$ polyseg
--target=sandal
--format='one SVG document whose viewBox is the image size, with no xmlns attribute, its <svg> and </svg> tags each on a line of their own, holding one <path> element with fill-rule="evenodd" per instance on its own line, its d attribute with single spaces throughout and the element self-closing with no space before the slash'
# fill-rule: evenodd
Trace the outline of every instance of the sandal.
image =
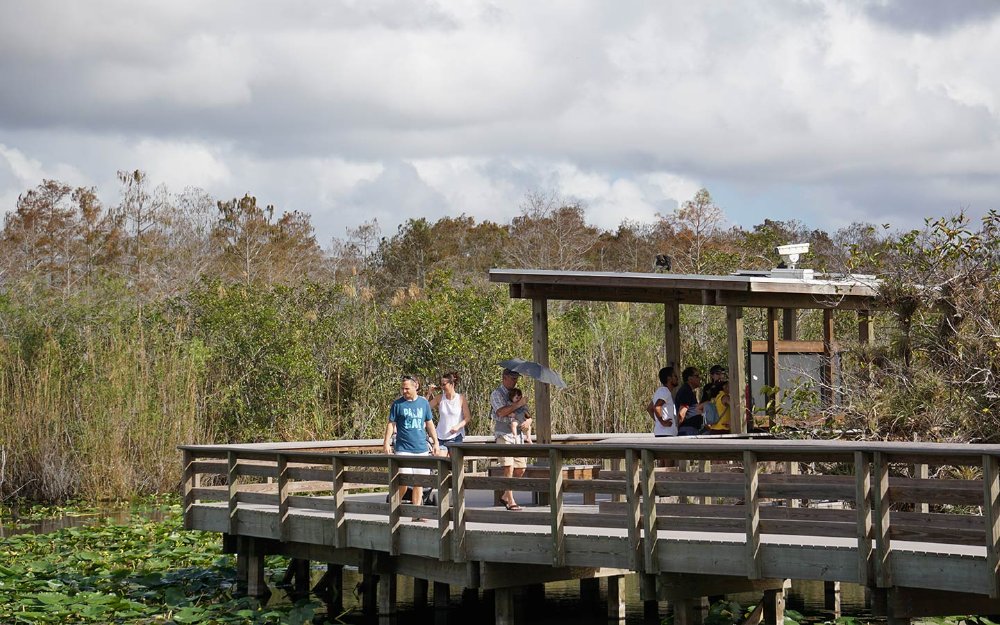
<svg viewBox="0 0 1000 625">
<path fill-rule="evenodd" d="M 521 505 L 520 507 L 517 503 L 513 504 L 505 502 L 505 506 L 508 511 L 518 511 L 522 510 Z"/>
</svg>

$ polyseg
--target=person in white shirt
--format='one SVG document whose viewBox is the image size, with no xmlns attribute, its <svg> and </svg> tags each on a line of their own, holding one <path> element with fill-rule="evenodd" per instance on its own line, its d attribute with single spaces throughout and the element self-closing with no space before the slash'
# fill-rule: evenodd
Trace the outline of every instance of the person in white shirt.
<svg viewBox="0 0 1000 625">
<path fill-rule="evenodd" d="M 460 379 L 458 372 L 450 372 L 441 376 L 440 381 L 441 394 L 434 395 L 434 391 L 440 387 L 431 384 L 426 397 L 432 409 L 437 409 L 439 417 L 436 430 L 441 450 L 438 455 L 447 456 L 449 443 L 454 444 L 460 443 L 464 440 L 465 430 L 471 420 L 471 414 L 465 395 L 457 393 L 456 386 Z"/>
<path fill-rule="evenodd" d="M 676 406 L 673 397 L 674 390 L 678 385 L 678 377 L 673 367 L 665 367 L 660 370 L 658 375 L 661 385 L 654 393 L 651 401 L 647 406 L 647 411 L 653 419 L 653 434 L 658 437 L 667 436 L 678 436 L 678 419 Z"/>
</svg>

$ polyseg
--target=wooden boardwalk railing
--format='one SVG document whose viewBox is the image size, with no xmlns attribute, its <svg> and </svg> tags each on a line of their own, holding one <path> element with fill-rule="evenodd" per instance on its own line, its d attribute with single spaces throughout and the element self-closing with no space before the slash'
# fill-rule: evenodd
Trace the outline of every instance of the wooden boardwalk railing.
<svg viewBox="0 0 1000 625">
<path fill-rule="evenodd" d="M 363 550 L 436 561 L 453 581 L 460 564 L 517 564 L 561 570 L 571 567 L 637 572 L 669 582 L 671 575 L 750 580 L 791 578 L 852 582 L 903 593 L 915 588 L 956 594 L 976 606 L 992 606 L 1000 596 L 1000 448 L 994 446 L 751 440 L 619 438 L 608 441 L 521 446 L 518 453 L 548 464 L 548 478 L 504 478 L 469 470 L 469 463 L 511 454 L 510 446 L 470 442 L 452 447 L 452 459 L 357 453 L 372 449 L 372 441 L 307 444 L 183 447 L 185 523 L 187 527 L 332 550 Z M 492 500 L 472 493 L 508 489 L 548 494 L 548 504 L 513 512 L 491 506 Z M 438 493 L 436 506 L 402 504 L 397 493 L 398 485 L 431 487 Z M 605 468 L 592 480 L 564 478 L 563 466 L 576 463 L 601 463 Z M 657 468 L 659 462 L 710 466 L 711 472 L 697 473 Z M 598 505 L 581 505 L 583 492 L 600 494 Z M 402 468 L 431 470 L 429 475 L 403 474 Z M 795 463 L 810 469 L 800 472 L 777 470 Z M 464 581 L 481 585 L 484 570 Z M 913 466 L 933 468 L 926 478 Z M 428 519 L 415 524 L 409 517 Z"/>
</svg>

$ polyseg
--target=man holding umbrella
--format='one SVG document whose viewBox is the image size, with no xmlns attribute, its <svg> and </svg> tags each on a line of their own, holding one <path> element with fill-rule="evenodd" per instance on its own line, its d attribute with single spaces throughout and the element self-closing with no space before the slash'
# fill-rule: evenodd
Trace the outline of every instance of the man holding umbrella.
<svg viewBox="0 0 1000 625">
<path fill-rule="evenodd" d="M 516 386 L 520 377 L 519 373 L 507 367 L 503 371 L 501 385 L 493 391 L 490 398 L 491 408 L 491 416 L 494 421 L 494 431 L 495 439 L 498 444 L 517 444 L 518 440 L 512 433 L 511 424 L 515 419 L 514 412 L 526 405 L 526 400 L 523 396 L 512 402 L 510 398 L 510 390 Z M 522 477 L 525 471 L 526 461 L 524 457 L 505 456 L 500 459 L 503 467 L 505 477 Z M 515 502 L 512 490 L 506 490 L 500 498 L 507 510 L 521 510 L 520 506 Z M 527 418 L 522 427 L 526 432 L 530 427 L 531 419 Z"/>
</svg>

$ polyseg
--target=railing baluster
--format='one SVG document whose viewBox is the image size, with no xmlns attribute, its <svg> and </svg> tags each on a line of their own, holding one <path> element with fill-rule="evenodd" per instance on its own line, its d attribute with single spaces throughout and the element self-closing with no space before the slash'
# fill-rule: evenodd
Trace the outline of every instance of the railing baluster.
<svg viewBox="0 0 1000 625">
<path fill-rule="evenodd" d="M 762 566 L 760 554 L 760 521 L 759 498 L 759 475 L 758 464 L 755 453 L 751 451 L 743 451 L 743 458 L 745 485 L 745 491 L 744 495 L 745 509 L 746 542 L 747 564 L 747 574 L 750 579 L 760 579 L 762 575 Z"/>
<path fill-rule="evenodd" d="M 644 539 L 643 543 L 644 549 L 644 572 L 650 574 L 658 572 L 657 527 L 655 469 L 655 459 L 652 449 L 642 449 L 641 454 L 642 511 Z"/>
<path fill-rule="evenodd" d="M 985 537 L 987 557 L 987 568 L 989 593 L 991 598 L 1000 598 L 1000 579 L 998 579 L 998 567 L 1000 567 L 1000 472 L 997 457 L 987 454 L 982 457 L 982 465 L 984 496 L 982 512 L 985 525 Z"/>
<path fill-rule="evenodd" d="M 644 556 L 642 550 L 641 534 L 642 528 L 642 518 L 640 506 L 641 502 L 641 468 L 635 449 L 626 449 L 625 454 L 625 470 L 627 513 L 626 520 L 629 543 L 630 566 L 637 571 L 642 570 L 644 562 Z"/>
<path fill-rule="evenodd" d="M 401 523 L 400 516 L 401 496 L 399 490 L 400 473 L 399 472 L 399 461 L 391 456 L 388 460 L 389 494 L 389 514 L 388 518 L 389 540 L 389 555 L 399 555 L 399 532 Z"/>
<path fill-rule="evenodd" d="M 560 449 L 549 449 L 550 477 L 550 513 L 552 540 L 553 556 L 552 560 L 553 566 L 560 567 L 565 565 L 564 523 L 563 500 L 563 457 Z"/>
<path fill-rule="evenodd" d="M 883 452 L 875 452 L 873 463 L 873 487 L 872 491 L 873 503 L 873 517 L 875 533 L 875 565 L 876 585 L 881 588 L 889 588 L 892 584 L 891 566 L 890 511 L 891 503 L 889 495 L 889 472 L 888 459 Z"/>
<path fill-rule="evenodd" d="M 334 515 L 333 522 L 333 545 L 337 548 L 347 548 L 346 515 L 344 480 L 344 462 L 340 456 L 334 456 L 331 461 L 332 471 L 332 488 Z"/>
<path fill-rule="evenodd" d="M 449 451 L 452 458 L 452 488 L 455 500 L 452 510 L 453 531 L 452 536 L 452 559 L 456 562 L 466 562 L 465 542 L 466 522 L 465 481 L 466 467 L 464 457 L 464 451 L 456 447 L 451 447 Z"/>
<path fill-rule="evenodd" d="M 238 523 L 238 491 L 237 487 L 238 473 L 238 460 L 236 452 L 230 450 L 227 454 L 227 462 L 228 466 L 227 475 L 228 500 L 229 522 L 229 534 L 234 536 L 237 535 Z"/>
<path fill-rule="evenodd" d="M 278 487 L 277 493 L 278 503 L 279 535 L 280 540 L 284 542 L 288 540 L 289 531 L 288 524 L 288 490 L 287 457 L 285 454 L 278 453 L 276 456 Z"/>
<path fill-rule="evenodd" d="M 871 564 L 872 544 L 871 540 L 872 524 L 871 466 L 867 455 L 860 451 L 855 453 L 855 467 L 857 527 L 858 551 L 858 585 L 867 585 L 871 577 Z"/>
<path fill-rule="evenodd" d="M 438 461 L 437 476 L 437 492 L 439 551 L 439 561 L 448 561 L 451 557 L 451 516 L 452 512 L 451 501 L 451 483 L 452 477 L 451 460 L 441 457 Z"/>
</svg>

